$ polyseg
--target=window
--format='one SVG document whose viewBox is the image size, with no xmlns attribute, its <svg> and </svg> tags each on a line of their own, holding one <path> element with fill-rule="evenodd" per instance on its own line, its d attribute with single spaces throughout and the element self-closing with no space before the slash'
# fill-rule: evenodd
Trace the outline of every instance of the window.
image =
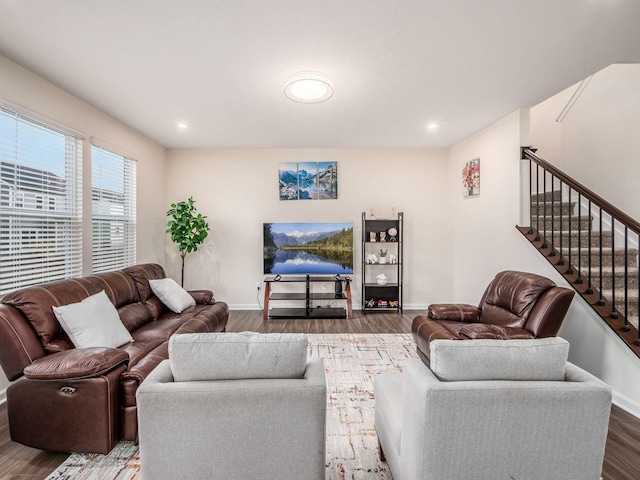
<svg viewBox="0 0 640 480">
<path fill-rule="evenodd" d="M 111 271 L 124 268 L 135 263 L 136 255 L 136 164 L 135 160 L 108 150 L 100 146 L 92 145 L 92 273 Z"/>
<path fill-rule="evenodd" d="M 26 116 L 10 108 L 0 107 L 0 295 L 31 285 L 82 275 L 81 177 L 82 139 L 75 133 Z"/>
</svg>

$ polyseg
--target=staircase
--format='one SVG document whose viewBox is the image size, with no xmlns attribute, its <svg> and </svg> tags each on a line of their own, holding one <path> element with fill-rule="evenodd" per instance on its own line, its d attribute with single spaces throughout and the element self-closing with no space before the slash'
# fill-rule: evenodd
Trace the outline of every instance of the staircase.
<svg viewBox="0 0 640 480">
<path fill-rule="evenodd" d="M 591 306 L 640 358 L 639 314 L 640 292 L 640 272 L 638 266 L 639 254 L 637 246 L 640 242 L 640 224 L 534 154 L 535 150 L 523 148 L 523 159 L 530 160 L 530 226 L 517 228 Z"/>
</svg>

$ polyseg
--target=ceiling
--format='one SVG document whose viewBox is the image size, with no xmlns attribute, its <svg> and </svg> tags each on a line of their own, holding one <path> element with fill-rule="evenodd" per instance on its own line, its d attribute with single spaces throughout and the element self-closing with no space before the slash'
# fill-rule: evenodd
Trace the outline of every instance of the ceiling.
<svg viewBox="0 0 640 480">
<path fill-rule="evenodd" d="M 519 108 L 530 107 L 614 62 L 640 62 L 640 0 L 178 0 L 0 0 L 0 53 L 59 86 L 168 148 L 358 148 L 449 147 Z M 336 89 L 332 98 L 322 104 L 295 104 L 283 94 L 286 78 L 301 70 L 319 70 L 331 78 Z M 180 121 L 190 126 L 184 131 L 175 127 Z M 439 125 L 437 129 L 426 128 L 433 121 Z"/>
</svg>

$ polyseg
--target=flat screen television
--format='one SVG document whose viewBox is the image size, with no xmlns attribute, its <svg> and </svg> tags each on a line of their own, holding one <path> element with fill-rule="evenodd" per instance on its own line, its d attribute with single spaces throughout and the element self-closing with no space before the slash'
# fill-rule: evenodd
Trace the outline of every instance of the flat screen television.
<svg viewBox="0 0 640 480">
<path fill-rule="evenodd" d="M 353 274 L 353 223 L 263 223 L 263 252 L 264 274 L 321 275 Z"/>
</svg>

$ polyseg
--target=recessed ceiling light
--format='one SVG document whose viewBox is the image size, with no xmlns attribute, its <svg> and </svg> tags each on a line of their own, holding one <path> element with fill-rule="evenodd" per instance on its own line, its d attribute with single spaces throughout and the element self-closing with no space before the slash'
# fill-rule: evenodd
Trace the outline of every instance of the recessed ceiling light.
<svg viewBox="0 0 640 480">
<path fill-rule="evenodd" d="M 292 100 L 301 103 L 320 103 L 330 98 L 333 93 L 333 84 L 327 76 L 318 72 L 305 71 L 299 72 L 291 76 L 287 81 L 285 85 L 285 94 Z"/>
<path fill-rule="evenodd" d="M 434 131 L 438 129 L 439 128 L 439 124 L 436 122 L 432 122 L 427 125 L 427 129 L 431 131 Z"/>
<path fill-rule="evenodd" d="M 187 130 L 189 128 L 187 124 L 183 122 L 179 122 L 181 123 L 177 123 L 176 125 L 179 130 Z"/>
</svg>

